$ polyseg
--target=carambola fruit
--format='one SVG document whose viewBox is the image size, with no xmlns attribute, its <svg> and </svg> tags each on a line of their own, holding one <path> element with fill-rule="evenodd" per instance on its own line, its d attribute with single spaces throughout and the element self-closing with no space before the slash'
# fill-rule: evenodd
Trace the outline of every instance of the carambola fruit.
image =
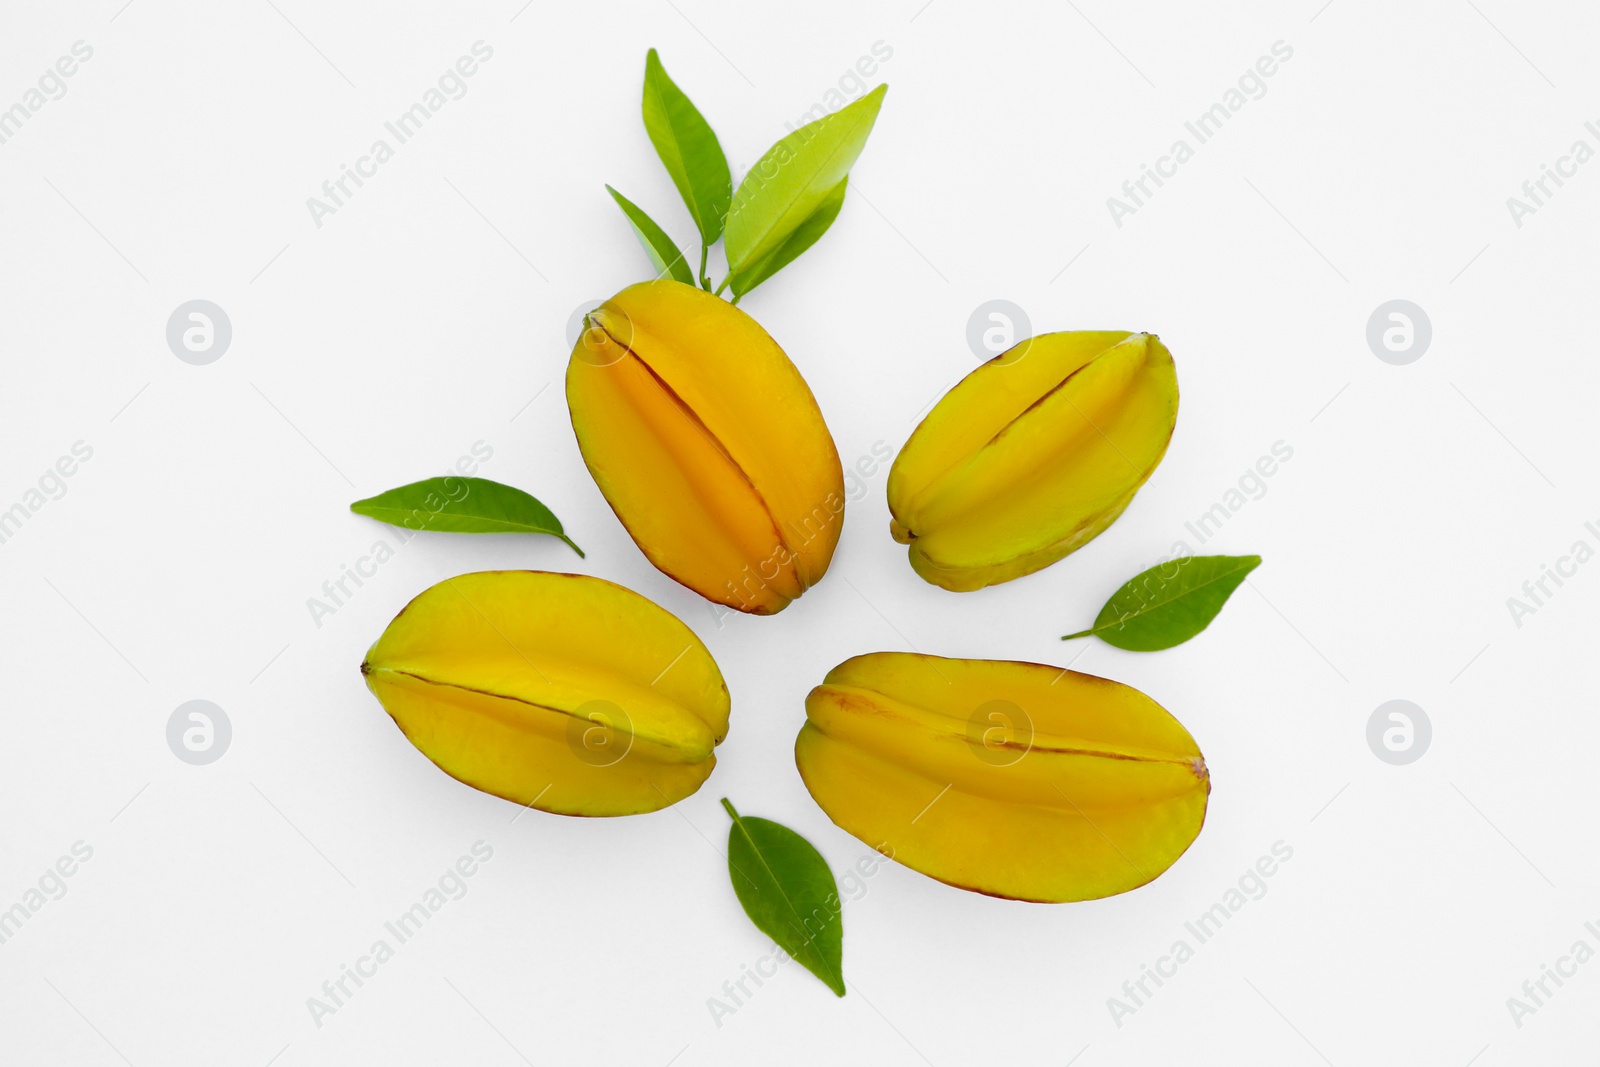
<svg viewBox="0 0 1600 1067">
<path fill-rule="evenodd" d="M 1161 874 L 1186 850 L 1202 828 L 1209 791 L 1209 775 L 1197 743 L 1177 720 L 1148 696 L 1122 683 L 1041 664 L 880 652 L 852 658 L 834 668 L 806 699 L 807 720 L 796 739 L 796 764 L 811 795 L 838 826 L 904 864 L 947 884 L 995 896 L 1040 902 L 1066 902 L 1104 897 L 1139 887 Z"/>
<path fill-rule="evenodd" d="M 717 296 L 673 280 L 657 280 L 630 286 L 592 312 L 570 358 L 565 386 L 572 423 L 584 461 L 609 504 L 642 551 L 663 572 L 708 599 L 748 613 L 771 614 L 781 610 L 824 576 L 840 534 L 845 500 L 840 461 L 816 401 L 800 373 L 770 336 L 749 316 Z"/>
<path fill-rule="evenodd" d="M 526 806 L 566 815 L 615 816 L 661 809 L 695 792 L 715 767 L 714 749 L 728 731 L 729 697 L 722 675 L 703 643 L 675 616 L 628 589 L 594 577 L 534 571 L 488 571 L 448 578 L 421 593 L 400 612 L 369 651 L 361 668 L 367 684 L 410 741 L 446 773 L 471 786 Z"/>
<path fill-rule="evenodd" d="M 1176 420 L 1178 389 L 1171 355 L 1154 334 L 1099 331 L 1048 333 L 1025 341 L 976 368 L 942 397 L 908 439 L 891 468 L 887 488 L 893 538 L 908 545 L 911 565 L 927 581 L 953 591 L 969 591 L 1041 570 L 1090 541 L 1118 517 L 1164 456 Z"/>
</svg>

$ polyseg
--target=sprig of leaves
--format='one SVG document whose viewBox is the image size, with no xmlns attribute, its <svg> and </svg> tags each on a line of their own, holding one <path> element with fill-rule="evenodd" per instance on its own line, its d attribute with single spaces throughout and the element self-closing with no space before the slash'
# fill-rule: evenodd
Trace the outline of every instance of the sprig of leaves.
<svg viewBox="0 0 1600 1067">
<path fill-rule="evenodd" d="M 809 249 L 832 225 L 844 205 L 849 171 L 861 153 L 888 89 L 885 84 L 843 108 L 792 132 L 772 146 L 733 189 L 729 165 L 714 131 L 695 105 L 668 75 L 654 48 L 646 58 L 642 110 L 646 131 L 693 220 L 700 239 L 699 286 L 713 292 L 707 268 L 709 250 L 720 238 L 724 243 L 729 272 L 715 292 L 731 289 L 734 304 Z M 695 285 L 696 273 L 667 232 L 637 205 L 606 186 L 633 227 L 659 277 Z"/>
<path fill-rule="evenodd" d="M 1145 570 L 1121 586 L 1103 606 L 1093 627 L 1061 638 L 1065 640 L 1094 635 L 1116 647 L 1132 651 L 1154 651 L 1173 647 L 1195 637 L 1211 623 L 1233 592 L 1261 562 L 1260 556 L 1191 556 L 1174 559 Z"/>
</svg>

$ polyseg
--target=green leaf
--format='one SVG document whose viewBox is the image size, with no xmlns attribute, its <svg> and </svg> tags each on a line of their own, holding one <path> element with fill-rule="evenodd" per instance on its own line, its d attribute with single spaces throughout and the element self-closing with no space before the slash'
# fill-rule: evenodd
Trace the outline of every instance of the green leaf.
<svg viewBox="0 0 1600 1067">
<path fill-rule="evenodd" d="M 741 816 L 725 797 L 721 801 L 733 820 L 728 843 L 728 864 L 733 887 L 744 910 L 756 926 L 842 998 L 846 992 L 842 972 L 842 913 L 836 882 L 825 860 L 807 840 L 785 826 L 765 819 Z"/>
<path fill-rule="evenodd" d="M 843 207 L 848 177 L 835 187 L 812 215 L 791 233 L 789 237 L 770 254 L 745 273 L 731 273 L 729 279 L 731 287 L 736 295 L 743 296 L 771 277 L 814 244 L 834 222 Z"/>
<path fill-rule="evenodd" d="M 732 197 L 732 185 L 729 166 L 716 135 L 696 107 L 666 73 L 654 48 L 647 55 L 642 107 L 645 130 L 695 221 L 704 246 L 712 244 L 721 236 Z"/>
<path fill-rule="evenodd" d="M 672 240 L 646 213 L 609 185 L 605 185 L 607 190 L 624 212 L 656 270 L 658 278 L 669 275 L 680 282 L 693 285 L 694 280 L 691 268 Z"/>
<path fill-rule="evenodd" d="M 1208 626 L 1237 587 L 1261 561 L 1260 556 L 1191 556 L 1171 560 L 1143 571 L 1118 589 L 1101 609 L 1093 628 L 1065 636 L 1063 640 L 1095 635 L 1113 646 L 1132 651 L 1153 651 L 1173 647 L 1192 638 Z"/>
<path fill-rule="evenodd" d="M 584 552 L 565 534 L 561 523 L 553 513 L 536 498 L 519 489 L 483 478 L 447 476 L 417 481 L 351 504 L 351 511 L 411 530 L 464 533 L 537 533 L 558 537 L 582 557 Z"/>
<path fill-rule="evenodd" d="M 778 142 L 749 170 L 734 197 L 727 222 L 725 245 L 730 273 L 748 273 L 804 225 L 836 190 L 858 158 L 878 114 L 887 86 L 883 85 L 835 113 L 796 130 Z"/>
</svg>

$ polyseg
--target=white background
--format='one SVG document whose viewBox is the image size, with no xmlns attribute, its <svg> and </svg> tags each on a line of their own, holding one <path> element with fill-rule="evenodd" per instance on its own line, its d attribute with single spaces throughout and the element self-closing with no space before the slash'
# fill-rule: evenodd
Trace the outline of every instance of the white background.
<svg viewBox="0 0 1600 1067">
<path fill-rule="evenodd" d="M 110 1 L 7 6 L 0 37 L 0 108 L 82 39 L 94 56 L 1 150 L 1 509 L 12 506 L 80 439 L 94 455 L 0 550 L 5 711 L 0 740 L 0 909 L 15 903 L 79 840 L 94 854 L 0 951 L 0 1059 L 9 1064 L 1055 1064 L 1547 1064 L 1592 1056 L 1600 963 L 1588 964 L 1517 1026 L 1505 1002 L 1599 921 L 1592 669 L 1600 564 L 1587 565 L 1517 627 L 1505 603 L 1600 520 L 1592 472 L 1598 163 L 1515 226 L 1505 202 L 1600 118 L 1594 11 L 1500 0 L 1207 5 L 840 0 L 781 9 L 705 0 L 573 5 Z M 1158 332 L 1176 356 L 1184 402 L 1169 456 L 1123 518 L 1094 543 L 1042 573 L 982 592 L 954 595 L 920 582 L 888 535 L 882 468 L 865 480 L 828 578 L 780 617 L 726 619 L 646 564 L 583 470 L 560 395 L 568 315 L 649 272 L 603 184 L 610 181 L 686 242 L 691 229 L 638 118 L 644 52 L 656 45 L 741 172 L 881 40 L 891 89 L 840 220 L 817 247 L 743 304 L 784 346 L 814 388 L 845 463 L 901 443 L 932 398 L 976 364 L 964 338 L 971 311 L 993 297 L 1021 304 L 1036 329 L 1115 328 Z M 722 797 L 802 831 L 840 872 L 869 851 L 815 807 L 792 766 L 805 692 L 842 658 L 879 648 L 1056 662 L 1138 685 L 1176 713 L 1203 746 L 1215 780 L 1207 825 L 1191 851 L 1151 886 L 1102 902 L 1043 907 L 968 895 L 891 864 L 845 909 L 845 1000 L 790 966 L 717 1026 L 707 1003 L 771 948 L 740 912 L 724 870 Z M 402 738 L 359 678 L 361 654 L 408 598 L 444 576 L 497 566 L 583 570 L 629 585 L 688 621 L 718 658 L 734 698 L 733 725 L 709 784 L 672 810 L 605 822 L 528 813 L 444 777 Z M 1208 632 L 1156 655 L 1055 639 L 1086 624 L 1118 583 L 1158 559 L 1279 440 L 1294 455 L 1202 550 L 1266 558 Z M 562 516 L 587 560 L 552 539 L 426 535 L 408 545 L 319 628 L 306 602 L 391 530 L 347 512 L 350 500 L 444 470 L 481 439 L 495 451 L 480 473 L 531 490 Z M 319 1028 L 306 1004 L 479 839 L 495 853 L 455 900 Z M 481 39 L 495 52 L 455 99 L 319 229 L 305 203 Z M 1105 203 L 1281 39 L 1294 56 L 1120 228 Z M 1117 1025 L 1108 1004 L 1280 840 L 1294 855 L 1166 985 Z M 189 767 L 166 746 L 168 715 L 196 697 L 224 707 L 235 736 L 218 763 Z M 179 362 L 163 333 L 173 308 L 200 297 L 231 316 L 232 347 L 209 367 Z M 1364 339 L 1372 309 L 1401 297 L 1427 310 L 1434 341 L 1411 366 L 1380 363 Z M 1423 759 L 1391 767 L 1367 747 L 1367 717 L 1395 697 L 1425 708 L 1435 735 Z"/>
</svg>

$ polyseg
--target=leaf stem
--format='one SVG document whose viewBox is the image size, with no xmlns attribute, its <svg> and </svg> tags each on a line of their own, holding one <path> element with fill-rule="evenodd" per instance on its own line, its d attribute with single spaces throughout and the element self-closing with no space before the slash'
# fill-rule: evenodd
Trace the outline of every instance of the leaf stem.
<svg viewBox="0 0 1600 1067">
<path fill-rule="evenodd" d="M 730 275 L 724 279 L 722 283 L 717 287 L 713 295 L 720 296 L 728 286 L 731 280 L 731 271 Z"/>
<path fill-rule="evenodd" d="M 740 817 L 735 808 L 725 796 L 721 801 L 722 806 L 726 809 L 734 821 L 738 821 Z"/>
<path fill-rule="evenodd" d="M 573 541 L 564 534 L 558 534 L 557 536 L 577 553 L 582 558 L 586 558 L 584 551 Z"/>
<path fill-rule="evenodd" d="M 707 291 L 711 291 L 711 284 L 707 270 L 707 263 L 709 246 L 702 241 L 701 255 L 699 272 L 701 287 Z"/>
<path fill-rule="evenodd" d="M 1075 633 L 1064 636 L 1060 639 L 1064 641 L 1082 637 L 1095 636 L 1105 631 L 1124 627 L 1130 618 L 1137 617 L 1126 613 L 1118 616 L 1113 620 L 1102 624 L 1098 622 L 1091 628 Z"/>
</svg>

